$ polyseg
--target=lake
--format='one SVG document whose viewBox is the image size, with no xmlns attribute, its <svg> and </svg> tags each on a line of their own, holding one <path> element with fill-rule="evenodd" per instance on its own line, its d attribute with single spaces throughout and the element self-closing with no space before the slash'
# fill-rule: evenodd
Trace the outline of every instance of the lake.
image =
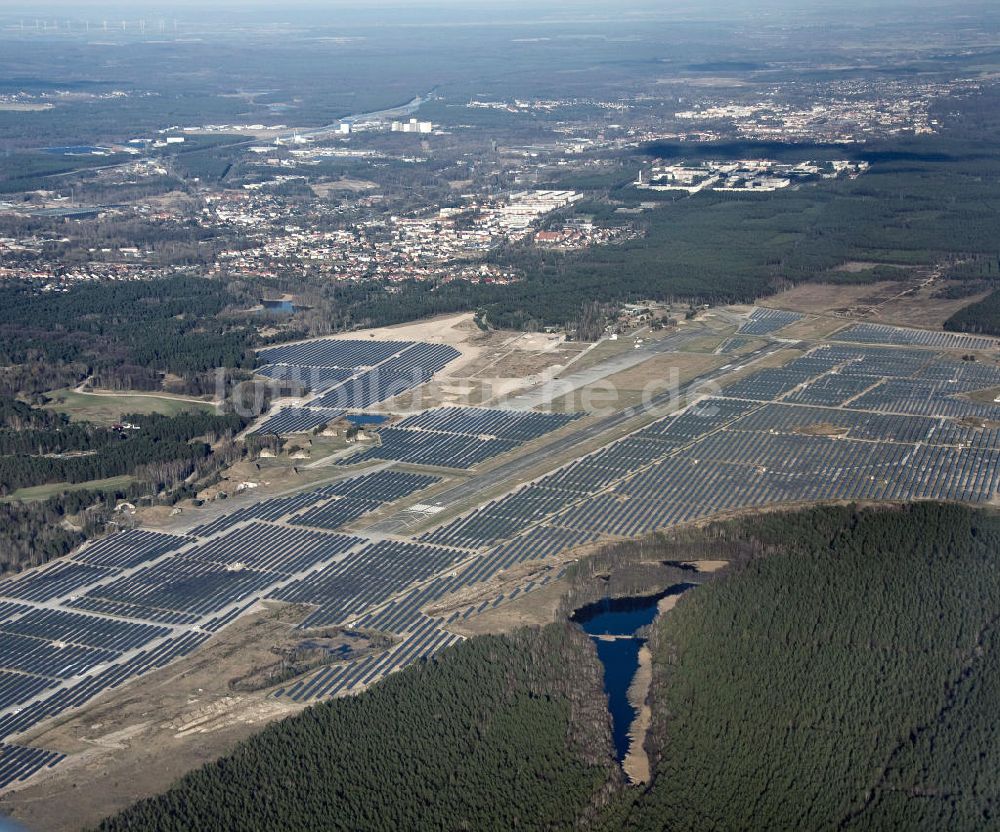
<svg viewBox="0 0 1000 832">
<path fill-rule="evenodd" d="M 612 718 L 612 730 L 616 756 L 620 764 L 624 760 L 629 748 L 629 729 L 637 713 L 628 700 L 628 689 L 639 666 L 638 653 L 645 640 L 635 635 L 639 629 L 653 622 L 657 614 L 659 601 L 666 597 L 680 594 L 697 585 L 690 583 L 679 583 L 655 595 L 614 599 L 607 598 L 580 608 L 571 616 L 571 620 L 580 625 L 594 640 L 597 653 L 604 670 L 604 685 Z"/>
</svg>

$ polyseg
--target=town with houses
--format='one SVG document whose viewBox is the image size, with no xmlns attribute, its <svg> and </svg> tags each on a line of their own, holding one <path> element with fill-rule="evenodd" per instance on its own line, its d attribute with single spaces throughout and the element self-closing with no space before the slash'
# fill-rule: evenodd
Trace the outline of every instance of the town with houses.
<svg viewBox="0 0 1000 832">
<path fill-rule="evenodd" d="M 643 224 L 632 217 L 655 204 L 643 202 L 664 191 L 696 197 L 701 191 L 770 192 L 840 177 L 856 178 L 868 170 L 868 162 L 843 159 L 786 163 L 766 158 L 671 159 L 642 162 L 617 174 L 639 203 L 613 205 L 615 221 L 594 219 L 586 190 L 559 184 L 613 171 L 623 155 L 655 142 L 702 142 L 729 138 L 847 143 L 903 133 L 918 135 L 937 129 L 930 105 L 943 95 L 972 90 L 975 83 L 837 82 L 807 105 L 808 91 L 776 87 L 765 99 L 721 100 L 709 95 L 674 100 L 577 98 L 444 101 L 434 95 L 419 97 L 401 108 L 344 119 L 322 128 L 297 129 L 285 123 L 213 123 L 170 126 L 151 135 L 102 144 L 44 148 L 46 154 L 66 159 L 95 158 L 95 166 L 79 186 L 42 188 L 10 200 L 0 194 L 0 279 L 32 281 L 51 291 L 83 281 L 148 279 L 178 271 L 270 277 L 299 273 L 341 281 L 384 280 L 387 286 L 406 280 L 515 282 L 520 274 L 488 261 L 500 245 L 563 251 L 618 244 L 643 236 Z M 116 240 L 90 245 L 81 240 L 89 226 L 112 220 L 134 220 L 156 229 L 152 236 L 198 238 L 185 257 L 164 256 L 161 241 Z M 230 141 L 237 155 L 232 171 L 221 183 L 183 175 L 183 161 L 208 142 Z M 398 170 L 402 176 L 442 167 L 455 171 L 423 197 L 387 182 L 386 172 Z M 4 234 L 3 217 L 63 220 L 59 233 Z M 466 122 L 463 114 L 486 110 L 509 116 L 512 127 L 500 135 Z M 45 107 L 63 94 L 5 93 L 0 108 Z M 126 196 L 129 190 L 176 179 L 175 199 Z M 446 124 L 420 117 L 421 107 L 430 104 L 452 117 Z M 525 135 L 518 126 L 523 118 L 544 120 Z M 100 191 L 101 201 L 86 198 L 88 186 Z M 102 96 L 128 96 L 115 90 Z"/>
</svg>

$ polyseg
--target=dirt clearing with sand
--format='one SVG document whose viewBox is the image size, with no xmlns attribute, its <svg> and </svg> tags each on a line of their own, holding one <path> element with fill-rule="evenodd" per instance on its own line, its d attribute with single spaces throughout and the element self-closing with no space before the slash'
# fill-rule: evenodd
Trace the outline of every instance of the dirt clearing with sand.
<svg viewBox="0 0 1000 832">
<path fill-rule="evenodd" d="M 265 724 L 299 711 L 302 706 L 268 697 L 268 690 L 251 693 L 234 693 L 228 681 L 276 659 L 270 648 L 288 638 L 289 628 L 305 617 L 306 609 L 285 605 L 274 605 L 240 619 L 190 656 L 125 686 L 23 738 L 24 742 L 69 754 L 59 767 L 35 779 L 26 787 L 3 795 L 0 810 L 22 821 L 31 829 L 61 832 L 96 825 L 102 818 L 142 798 L 167 790 L 181 775 L 232 750 L 237 743 L 258 732 Z"/>
</svg>

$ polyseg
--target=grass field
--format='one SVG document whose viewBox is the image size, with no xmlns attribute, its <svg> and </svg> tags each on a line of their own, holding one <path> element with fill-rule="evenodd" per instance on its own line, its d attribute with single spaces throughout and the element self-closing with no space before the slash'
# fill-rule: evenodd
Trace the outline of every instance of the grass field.
<svg viewBox="0 0 1000 832">
<path fill-rule="evenodd" d="M 729 360 L 726 356 L 691 352 L 674 352 L 654 355 L 640 364 L 609 376 L 559 397 L 552 402 L 551 407 L 557 412 L 593 411 L 611 407 L 623 409 L 640 405 L 650 396 L 657 395 L 680 386 L 701 374 L 721 366 Z"/>
<path fill-rule="evenodd" d="M 975 391 L 968 394 L 968 398 L 975 402 L 985 404 L 995 404 L 1000 397 L 1000 388 L 990 388 L 985 390 Z"/>
<path fill-rule="evenodd" d="M 19 501 L 27 502 L 44 500 L 64 492 L 88 489 L 99 490 L 107 490 L 125 488 L 133 482 L 133 477 L 126 475 L 116 477 L 79 483 L 50 483 L 17 490 L 1 500 L 5 502 Z"/>
<path fill-rule="evenodd" d="M 609 339 L 600 341 L 586 352 L 581 358 L 574 362 L 568 370 L 570 372 L 580 372 L 591 368 L 605 361 L 623 354 L 634 348 L 634 336 L 623 336 L 613 341 Z M 648 332 L 639 337 L 648 337 Z"/>
<path fill-rule="evenodd" d="M 63 389 L 49 394 L 51 401 L 46 408 L 68 414 L 72 421 L 86 421 L 108 425 L 118 422 L 123 414 L 134 413 L 174 416 L 180 413 L 196 410 L 215 412 L 216 408 L 213 404 L 195 399 L 175 398 L 152 394 L 130 394 L 80 393 L 70 389 Z"/>
</svg>

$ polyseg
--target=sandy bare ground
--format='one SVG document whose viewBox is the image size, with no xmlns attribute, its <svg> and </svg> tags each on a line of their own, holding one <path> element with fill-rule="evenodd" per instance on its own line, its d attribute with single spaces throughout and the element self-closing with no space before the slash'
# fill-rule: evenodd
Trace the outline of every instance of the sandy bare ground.
<svg viewBox="0 0 1000 832">
<path fill-rule="evenodd" d="M 460 313 L 451 315 L 445 315 L 408 323 L 384 327 L 356 330 L 323 336 L 305 340 L 310 341 L 330 339 L 349 340 L 376 340 L 380 341 L 399 340 L 410 340 L 438 344 L 448 344 L 465 353 L 465 348 L 481 331 L 474 322 L 474 313 Z"/>
<path fill-rule="evenodd" d="M 683 562 L 682 565 L 695 568 L 698 572 L 705 573 L 714 573 L 724 568 L 729 565 L 729 561 L 725 560 L 696 560 Z M 682 596 L 670 596 L 678 600 Z"/>
<path fill-rule="evenodd" d="M 769 297 L 761 303 L 766 306 L 814 314 L 831 313 L 845 310 L 856 305 L 864 298 L 888 293 L 899 285 L 894 281 L 882 281 L 874 283 L 859 285 L 849 285 L 814 283 L 805 283 L 788 290 Z"/>
<path fill-rule="evenodd" d="M 568 342 L 560 335 L 498 331 L 482 332 L 472 321 L 470 316 L 462 316 L 463 320 L 453 329 L 454 337 L 445 342 L 462 352 L 462 357 L 452 362 L 430 382 L 380 405 L 377 409 L 387 412 L 410 412 L 437 406 L 493 406 L 514 393 L 535 387 L 550 380 L 572 363 L 585 351 L 588 345 Z"/>
<path fill-rule="evenodd" d="M 323 198 L 333 193 L 347 191 L 355 193 L 378 189 L 378 184 L 367 180 L 346 178 L 347 177 L 328 182 L 314 184 L 310 186 L 316 196 Z"/>
<path fill-rule="evenodd" d="M 988 295 L 989 291 L 965 298 L 945 299 L 934 296 L 943 283 L 935 273 L 918 278 L 904 281 L 883 281 L 862 285 L 845 285 L 814 283 L 803 284 L 763 300 L 761 305 L 812 314 L 843 315 L 851 314 L 884 323 L 933 329 L 940 329 L 945 321 L 958 311 Z"/>
<path fill-rule="evenodd" d="M 793 432 L 805 436 L 825 436 L 829 437 L 840 436 L 845 436 L 849 432 L 848 428 L 837 426 L 827 423 L 817 423 L 810 425 L 805 425 L 795 429 Z"/>
<path fill-rule="evenodd" d="M 704 373 L 722 366 L 729 360 L 726 356 L 697 352 L 674 352 L 654 355 L 640 364 L 609 375 L 569 392 L 553 401 L 552 408 L 557 411 L 578 412 L 611 407 L 624 408 L 637 405 L 646 397 L 677 388 Z"/>
<path fill-rule="evenodd" d="M 389 341 L 399 340 L 448 345 L 462 353 L 430 382 L 371 409 L 383 412 L 405 413 L 443 405 L 488 405 L 517 391 L 543 383 L 571 363 L 587 348 L 588 344 L 568 343 L 562 335 L 505 331 L 483 331 L 475 324 L 473 313 L 459 313 L 404 324 L 334 334 L 306 340 L 311 341 L 324 339 Z"/>
<path fill-rule="evenodd" d="M 69 755 L 57 768 L 37 776 L 21 789 L 3 794 L 0 811 L 25 823 L 31 829 L 59 832 L 95 826 L 101 819 L 139 799 L 167 790 L 181 775 L 232 750 L 237 743 L 258 732 L 265 724 L 301 710 L 296 704 L 267 697 L 268 692 L 232 693 L 227 682 L 261 664 L 275 661 L 269 647 L 286 637 L 290 626 L 300 620 L 304 612 L 287 606 L 248 615 L 222 632 L 196 653 L 104 696 L 80 710 L 53 721 L 25 737 L 25 743 L 63 752 Z"/>
<path fill-rule="evenodd" d="M 877 313 L 878 319 L 884 322 L 930 329 L 941 329 L 945 321 L 962 309 L 985 298 L 990 294 L 988 290 L 965 298 L 949 299 L 934 297 L 941 284 L 937 282 L 910 294 L 896 298 Z"/>
<path fill-rule="evenodd" d="M 623 769 L 632 784 L 641 784 L 649 782 L 651 776 L 649 759 L 644 745 L 651 721 L 651 709 L 648 700 L 652 679 L 652 654 L 645 644 L 639 649 L 638 660 L 638 667 L 627 692 L 628 701 L 636 712 L 628 734 L 630 742 L 629 749 L 623 762 Z"/>
<path fill-rule="evenodd" d="M 821 340 L 848 326 L 848 321 L 843 318 L 831 315 L 827 316 L 819 316 L 807 315 L 806 317 L 782 329 L 777 335 L 782 338 L 792 340 L 805 340 L 810 341 Z"/>
</svg>

